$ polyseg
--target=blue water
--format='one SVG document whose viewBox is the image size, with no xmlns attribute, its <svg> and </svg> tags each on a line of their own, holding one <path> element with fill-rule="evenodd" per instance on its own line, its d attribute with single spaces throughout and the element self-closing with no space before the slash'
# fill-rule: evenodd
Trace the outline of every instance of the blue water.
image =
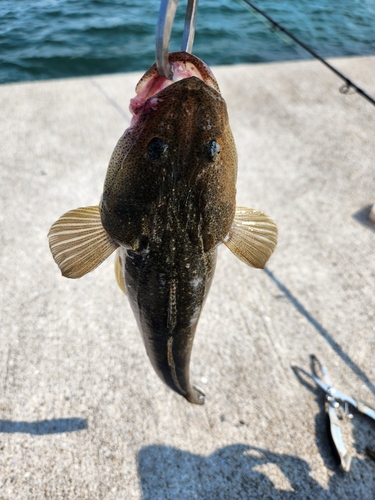
<svg viewBox="0 0 375 500">
<path fill-rule="evenodd" d="M 0 0 L 0 83 L 131 71 L 138 70 L 143 71 L 154 62 L 156 24 L 159 4 L 157 0 Z M 254 0 L 256 5 L 324 57 L 375 54 L 375 0 Z M 261 62 L 309 58 L 308 54 L 294 44 L 288 45 L 252 14 L 246 6 L 236 0 L 200 0 L 198 12 L 196 35 L 193 52 L 210 65 Z M 186 1 L 181 1 L 178 10 L 171 43 L 171 51 L 178 50 L 181 38 Z"/>
</svg>

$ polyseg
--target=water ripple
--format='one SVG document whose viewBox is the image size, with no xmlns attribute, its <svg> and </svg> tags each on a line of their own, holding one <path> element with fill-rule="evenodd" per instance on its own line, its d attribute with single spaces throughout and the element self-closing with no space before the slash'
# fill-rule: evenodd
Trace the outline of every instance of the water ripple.
<svg viewBox="0 0 375 500">
<path fill-rule="evenodd" d="M 67 77 L 104 73 L 144 70 L 155 61 L 155 32 L 159 1 L 139 2 L 135 0 L 36 0 L 32 2 L 8 0 L 0 0 L 0 83 L 25 80 Z M 275 0 L 255 0 L 256 4 L 324 57 L 375 54 L 375 0 L 332 0 L 328 3 L 324 0 L 302 0 L 298 2 Z M 211 65 L 298 59 L 309 55 L 282 40 L 251 14 L 248 8 L 235 0 L 200 0 L 194 53 Z M 177 14 L 171 42 L 171 51 L 179 49 L 183 26 L 183 7 L 186 3 L 182 2 Z"/>
</svg>

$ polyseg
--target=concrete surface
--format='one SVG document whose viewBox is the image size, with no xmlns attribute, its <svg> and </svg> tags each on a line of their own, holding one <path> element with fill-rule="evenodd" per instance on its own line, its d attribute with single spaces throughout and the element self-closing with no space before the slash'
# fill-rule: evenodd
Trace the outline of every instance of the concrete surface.
<svg viewBox="0 0 375 500">
<path fill-rule="evenodd" d="M 98 203 L 110 154 L 130 119 L 127 107 L 140 73 L 0 86 L 1 243 L 0 442 L 0 499 L 264 499 L 315 498 L 375 499 L 375 463 L 366 456 L 365 445 L 375 445 L 375 423 L 356 415 L 351 423 L 344 422 L 344 438 L 354 458 L 351 471 L 345 475 L 336 468 L 326 434 L 323 394 L 310 383 L 298 379 L 290 366 L 297 365 L 310 370 L 309 354 L 314 353 L 328 366 L 333 382 L 343 390 L 375 404 L 375 293 L 375 226 L 366 222 L 367 207 L 375 201 L 375 108 L 357 95 L 344 96 L 338 92 L 340 81 L 317 61 L 214 68 L 227 103 L 239 153 L 238 203 L 260 209 L 272 216 L 279 225 L 279 245 L 265 272 L 248 268 L 222 246 L 215 279 L 198 328 L 191 365 L 193 379 L 207 391 L 205 407 L 193 406 L 163 386 L 151 368 L 127 300 L 115 284 L 112 258 L 91 274 L 75 282 L 62 278 L 49 252 L 46 235 L 51 224 L 68 209 Z M 333 64 L 375 97 L 375 57 L 333 60 Z"/>
</svg>

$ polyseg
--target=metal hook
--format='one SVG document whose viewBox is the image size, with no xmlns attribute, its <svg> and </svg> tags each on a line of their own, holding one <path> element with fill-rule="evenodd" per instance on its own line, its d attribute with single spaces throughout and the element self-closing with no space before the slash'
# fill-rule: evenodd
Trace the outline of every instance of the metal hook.
<svg viewBox="0 0 375 500">
<path fill-rule="evenodd" d="M 188 3 L 186 13 L 184 29 L 183 35 L 182 39 L 181 50 L 187 52 L 191 54 L 195 35 L 196 16 L 197 12 L 198 0 L 188 0 Z"/>
<path fill-rule="evenodd" d="M 168 61 L 169 46 L 172 28 L 179 0 L 161 0 L 156 35 L 156 62 L 158 73 L 166 78 L 170 78 L 170 67 Z M 181 51 L 191 52 L 193 45 L 195 32 L 196 16 L 198 0 L 188 0 L 188 5 L 187 5 L 184 29 L 182 40 Z"/>
<path fill-rule="evenodd" d="M 344 83 L 344 84 L 340 86 L 339 91 L 341 93 L 347 95 L 351 95 L 356 93 L 356 89 L 349 83 Z"/>
</svg>

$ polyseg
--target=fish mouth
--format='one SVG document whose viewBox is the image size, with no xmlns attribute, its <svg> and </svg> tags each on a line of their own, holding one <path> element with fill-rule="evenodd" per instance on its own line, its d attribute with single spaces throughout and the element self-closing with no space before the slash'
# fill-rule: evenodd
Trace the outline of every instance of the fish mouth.
<svg viewBox="0 0 375 500">
<path fill-rule="evenodd" d="M 209 67 L 201 60 L 195 56 L 186 52 L 176 52 L 168 54 L 171 73 L 171 80 L 165 77 L 160 75 L 157 70 L 156 63 L 147 71 L 138 83 L 136 87 L 136 96 L 130 100 L 129 109 L 133 116 L 130 127 L 131 128 L 136 124 L 140 115 L 152 108 L 156 108 L 157 99 L 156 95 L 165 88 L 183 79 L 196 77 L 220 93 L 219 87 Z"/>
</svg>

